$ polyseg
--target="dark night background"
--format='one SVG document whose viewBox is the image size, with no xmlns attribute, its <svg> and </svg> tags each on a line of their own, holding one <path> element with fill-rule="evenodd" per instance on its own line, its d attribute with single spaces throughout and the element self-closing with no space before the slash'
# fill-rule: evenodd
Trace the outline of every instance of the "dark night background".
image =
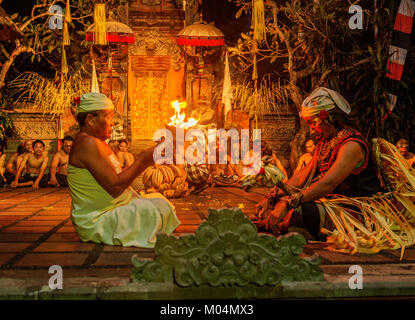
<svg viewBox="0 0 415 320">
<path fill-rule="evenodd" d="M 205 21 L 209 23 L 214 22 L 215 26 L 221 30 L 225 35 L 227 45 L 233 45 L 237 40 L 241 32 L 249 31 L 251 19 L 249 15 L 242 14 L 240 18 L 236 19 L 235 16 L 237 9 L 234 4 L 226 0 L 207 0 L 202 4 L 201 9 Z M 12 78 L 18 73 L 28 70 L 37 72 L 45 76 L 54 77 L 54 72 L 46 61 L 42 61 L 39 63 L 31 63 L 30 59 L 30 55 L 22 55 L 17 58 L 8 75 L 8 78 Z M 17 12 L 21 16 L 30 16 L 32 8 L 35 3 L 35 0 L 3 0 L 1 5 L 9 15 L 11 15 Z M 60 1 L 60 5 L 64 7 L 66 5 L 66 1 Z M 15 66 L 20 66 L 18 71 Z"/>
<path fill-rule="evenodd" d="M 35 1 L 31 0 L 3 0 L 2 4 L 1 5 L 6 11 L 9 15 L 11 15 L 17 12 L 22 15 L 30 15 L 30 14 L 33 4 L 35 4 Z"/>
</svg>

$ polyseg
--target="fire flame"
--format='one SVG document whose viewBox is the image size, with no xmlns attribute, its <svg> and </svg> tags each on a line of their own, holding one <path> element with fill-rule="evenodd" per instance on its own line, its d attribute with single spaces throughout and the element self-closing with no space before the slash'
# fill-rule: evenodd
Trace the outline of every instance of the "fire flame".
<svg viewBox="0 0 415 320">
<path fill-rule="evenodd" d="M 180 128 L 188 129 L 194 126 L 200 121 L 193 118 L 189 118 L 187 122 L 184 121 L 186 116 L 185 113 L 181 114 L 181 109 L 185 109 L 187 104 L 185 103 L 187 102 L 180 102 L 176 100 L 176 101 L 171 102 L 172 107 L 175 109 L 175 115 L 169 119 L 171 119 L 171 122 L 167 125 L 172 126 L 174 126 Z"/>
</svg>

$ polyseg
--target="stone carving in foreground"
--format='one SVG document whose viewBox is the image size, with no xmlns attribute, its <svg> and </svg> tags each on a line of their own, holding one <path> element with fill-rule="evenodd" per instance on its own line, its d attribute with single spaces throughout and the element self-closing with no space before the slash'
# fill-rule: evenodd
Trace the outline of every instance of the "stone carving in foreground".
<svg viewBox="0 0 415 320">
<path fill-rule="evenodd" d="M 209 217 L 200 225 L 195 234 L 183 235 L 179 237 L 162 234 L 158 235 L 155 250 L 155 261 L 141 260 L 135 255 L 131 258 L 134 268 L 131 274 L 131 281 L 136 282 L 163 282 L 174 283 L 183 287 L 207 285 L 215 287 L 222 286 L 246 286 L 250 285 L 269 286 L 279 285 L 283 281 L 291 282 L 298 281 L 323 281 L 323 274 L 319 266 L 321 261 L 320 257 L 299 258 L 306 241 L 302 235 L 294 233 L 288 234 L 277 239 L 273 236 L 265 234 L 258 234 L 255 225 L 238 209 L 222 209 L 218 210 L 210 209 Z"/>
</svg>

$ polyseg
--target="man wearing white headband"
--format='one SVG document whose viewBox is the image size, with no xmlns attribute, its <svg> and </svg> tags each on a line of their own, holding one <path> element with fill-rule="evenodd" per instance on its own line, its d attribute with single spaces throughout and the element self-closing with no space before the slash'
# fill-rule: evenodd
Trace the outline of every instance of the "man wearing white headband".
<svg viewBox="0 0 415 320">
<path fill-rule="evenodd" d="M 137 160 L 130 166 L 123 171 L 115 155 L 105 141 L 111 136 L 113 122 L 112 121 L 114 107 L 112 101 L 100 93 L 87 93 L 82 96 L 77 111 L 77 118 L 81 130 L 75 139 L 70 153 L 68 169 L 68 182 L 72 198 L 71 215 L 74 226 L 82 241 L 90 241 L 112 245 L 134 246 L 150 248 L 155 246 L 157 232 L 171 233 L 180 223 L 170 202 L 160 194 L 154 194 L 144 198 L 135 193 L 129 186 L 137 176 L 153 163 L 153 148 L 146 149 L 137 156 Z"/>
<path fill-rule="evenodd" d="M 362 135 L 354 129 L 344 125 L 338 114 L 349 114 L 351 110 L 350 106 L 340 94 L 332 90 L 321 87 L 316 89 L 303 102 L 300 114 L 310 127 L 310 133 L 320 140 L 314 152 L 312 160 L 301 170 L 297 172 L 288 180 L 287 185 L 303 190 L 290 196 L 285 195 L 282 190 L 276 189 L 269 193 L 266 198 L 257 204 L 258 216 L 266 221 L 269 228 L 276 233 L 286 232 L 289 226 L 305 228 L 315 239 L 321 240 L 325 238 L 319 233 L 322 227 L 328 228 L 324 209 L 318 206 L 315 201 L 333 193 L 349 196 L 371 196 L 381 189 L 367 143 Z"/>
</svg>

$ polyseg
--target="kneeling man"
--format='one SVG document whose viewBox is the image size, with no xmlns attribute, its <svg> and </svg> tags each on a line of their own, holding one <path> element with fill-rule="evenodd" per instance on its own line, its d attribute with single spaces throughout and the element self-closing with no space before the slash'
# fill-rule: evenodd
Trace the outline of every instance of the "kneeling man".
<svg viewBox="0 0 415 320">
<path fill-rule="evenodd" d="M 77 115 L 80 131 L 76 137 L 69 156 L 68 173 L 68 182 L 72 198 L 71 211 L 72 222 L 82 241 L 90 241 L 112 245 L 133 246 L 151 248 L 155 245 L 157 232 L 172 233 L 180 223 L 176 216 L 174 208 L 169 201 L 160 194 L 154 194 L 141 197 L 129 187 L 133 180 L 149 166 L 153 163 L 153 153 L 154 147 L 144 150 L 133 164 L 123 171 L 114 153 L 105 141 L 111 136 L 113 121 L 113 102 L 101 93 L 87 93 L 82 96 Z"/>
</svg>

